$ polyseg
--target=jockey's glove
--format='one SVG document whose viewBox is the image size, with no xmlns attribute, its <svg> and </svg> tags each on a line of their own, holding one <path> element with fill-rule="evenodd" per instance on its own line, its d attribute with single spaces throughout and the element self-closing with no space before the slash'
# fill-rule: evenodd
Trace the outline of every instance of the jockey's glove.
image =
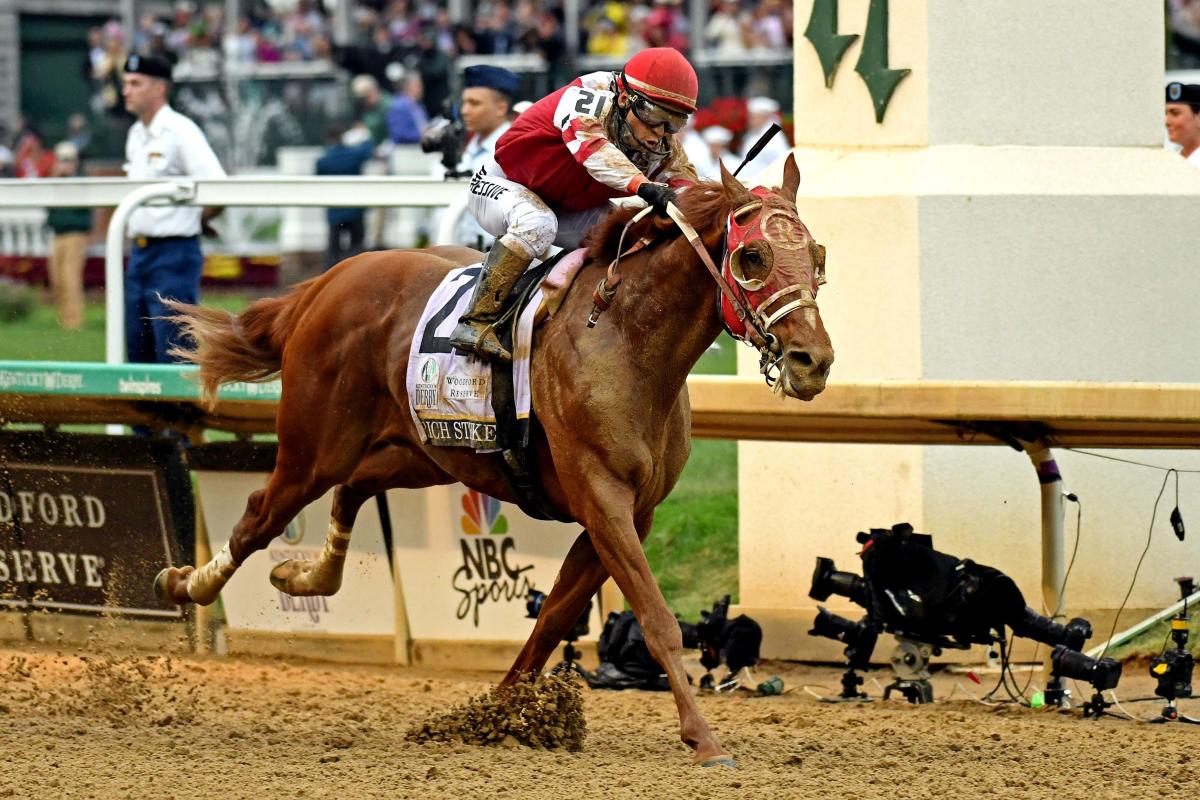
<svg viewBox="0 0 1200 800">
<path fill-rule="evenodd" d="M 653 207 L 659 216 L 667 216 L 666 211 L 667 204 L 675 201 L 677 195 L 675 191 L 666 184 L 647 181 L 639 186 L 636 193 L 638 197 L 644 200 L 649 206 Z"/>
</svg>

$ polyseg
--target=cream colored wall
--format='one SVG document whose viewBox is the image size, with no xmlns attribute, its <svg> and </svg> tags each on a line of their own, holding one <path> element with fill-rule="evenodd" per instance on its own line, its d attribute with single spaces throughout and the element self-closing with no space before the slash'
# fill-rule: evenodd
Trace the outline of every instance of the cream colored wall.
<svg viewBox="0 0 1200 800">
<path fill-rule="evenodd" d="M 1123 146 L 1156 145 L 1161 142 L 1162 92 L 1147 92 L 1145 88 L 1163 85 L 1163 24 L 1161 3 L 1120 0 L 1085 4 L 1072 0 L 928 0 L 929 143 Z M 898 19 L 911 16 L 907 0 L 891 0 L 894 36 Z M 920 115 L 920 109 L 899 109 L 898 113 Z M 892 64 L 906 65 L 893 57 Z"/>
<path fill-rule="evenodd" d="M 817 239 L 828 247 L 829 282 L 818 299 L 837 354 L 832 380 L 892 378 L 1200 381 L 1194 343 L 1200 340 L 1200 271 L 1193 266 L 1200 249 L 1200 172 L 1162 149 L 1162 9 L 1152 4 L 1094 5 L 1082 16 L 1077 3 L 1016 0 L 1003 9 L 983 0 L 891 1 L 890 66 L 914 69 L 895 91 L 883 125 L 876 125 L 865 85 L 854 69 L 860 42 L 844 54 L 832 91 L 826 89 L 814 51 L 802 35 L 813 3 L 798 0 L 796 8 L 796 156 L 803 175 L 797 208 Z M 814 558 L 829 555 L 843 568 L 858 570 L 853 532 L 905 520 L 934 535 L 937 547 L 1011 573 L 1034 606 L 1042 601 L 1039 489 L 1028 457 L 1004 447 L 926 447 L 742 443 L 739 447 L 741 608 L 764 623 L 764 655 L 797 658 L 836 658 L 841 647 L 805 635 L 816 604 L 807 595 Z M 1083 538 L 1066 592 L 1069 611 L 1085 610 L 1106 632 L 1140 555 L 1162 474 L 1067 452 L 1056 452 L 1069 488 L 1084 500 Z M 1173 576 L 1200 562 L 1200 542 L 1176 542 L 1165 519 L 1174 501 L 1172 485 L 1123 623 L 1177 598 Z M 839 33 L 862 33 L 869 0 L 840 0 Z M 1118 452 L 1118 456 L 1200 469 L 1200 456 L 1190 452 Z M 1200 509 L 1200 480 L 1183 477 L 1180 507 Z M 739 374 L 756 376 L 757 355 L 740 347 Z M 1068 545 L 1074 541 L 1074 507 L 1068 504 Z"/>
</svg>

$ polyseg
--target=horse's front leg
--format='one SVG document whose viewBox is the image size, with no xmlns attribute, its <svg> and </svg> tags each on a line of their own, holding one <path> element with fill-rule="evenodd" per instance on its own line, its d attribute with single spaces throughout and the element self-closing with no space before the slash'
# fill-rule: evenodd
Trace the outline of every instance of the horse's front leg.
<svg viewBox="0 0 1200 800">
<path fill-rule="evenodd" d="M 733 759 L 717 740 L 697 706 L 682 662 L 683 642 L 679 624 L 670 610 L 650 569 L 634 519 L 634 493 L 631 487 L 612 478 L 600 479 L 592 477 L 584 517 L 592 544 L 603 565 L 625 595 L 642 627 L 646 643 L 654 659 L 665 669 L 680 718 L 680 737 L 694 752 L 694 763 L 705 765 L 735 766 Z M 650 515 L 646 515 L 644 525 L 648 531 Z"/>
<path fill-rule="evenodd" d="M 502 687 L 511 685 L 525 675 L 540 672 L 553 652 L 583 612 L 589 599 L 599 590 L 608 574 L 592 546 L 588 533 L 584 531 L 575 540 L 560 569 L 554 585 L 543 604 L 529 638 L 501 683 Z"/>
</svg>

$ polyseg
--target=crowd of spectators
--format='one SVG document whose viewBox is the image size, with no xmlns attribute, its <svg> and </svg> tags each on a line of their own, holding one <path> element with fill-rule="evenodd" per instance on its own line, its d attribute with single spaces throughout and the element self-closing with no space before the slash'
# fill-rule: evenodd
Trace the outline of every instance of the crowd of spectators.
<svg viewBox="0 0 1200 800">
<path fill-rule="evenodd" d="M 367 0 L 353 9 L 352 41 L 343 48 L 334 47 L 332 20 L 319 0 L 298 0 L 292 11 L 278 12 L 265 3 L 249 3 L 232 34 L 227 34 L 224 4 L 198 4 L 193 0 L 177 0 L 172 15 L 143 14 L 132 33 L 113 20 L 89 33 L 88 73 L 96 81 L 116 72 L 128 52 L 162 55 L 174 63 L 186 63 L 201 72 L 218 69 L 223 57 L 240 64 L 324 60 L 360 61 L 378 80 L 384 77 L 372 62 L 403 61 L 428 46 L 448 56 L 535 53 L 551 61 L 563 57 L 566 48 L 561 0 L 475 0 L 465 20 L 453 20 L 443 0 L 381 0 L 374 6 Z M 668 45 L 687 52 L 694 46 L 683 0 L 595 0 L 585 9 L 580 27 L 580 52 L 623 58 L 645 47 Z M 785 0 L 711 0 L 702 47 L 726 54 L 739 54 L 758 49 L 790 47 L 792 39 L 792 8 Z"/>
<path fill-rule="evenodd" d="M 1169 35 L 1167 56 L 1168 68 L 1183 69 L 1193 69 L 1200 68 L 1200 0 L 1167 0 L 1167 22 Z"/>
</svg>

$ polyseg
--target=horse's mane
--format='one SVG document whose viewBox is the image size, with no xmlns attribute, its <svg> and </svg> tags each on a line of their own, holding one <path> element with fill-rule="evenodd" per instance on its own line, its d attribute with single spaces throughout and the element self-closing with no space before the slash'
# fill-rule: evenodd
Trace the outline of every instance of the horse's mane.
<svg viewBox="0 0 1200 800">
<path fill-rule="evenodd" d="M 701 181 L 678 195 L 677 206 L 702 236 L 712 225 L 723 224 L 731 204 L 721 183 L 717 182 Z M 621 230 L 642 208 L 621 206 L 611 211 L 605 218 L 590 229 L 582 242 L 588 249 L 588 256 L 599 263 L 608 264 L 618 255 L 617 251 Z M 651 215 L 634 225 L 626 235 L 624 244 L 626 248 L 651 231 L 669 229 L 679 233 L 672 221 Z"/>
</svg>

